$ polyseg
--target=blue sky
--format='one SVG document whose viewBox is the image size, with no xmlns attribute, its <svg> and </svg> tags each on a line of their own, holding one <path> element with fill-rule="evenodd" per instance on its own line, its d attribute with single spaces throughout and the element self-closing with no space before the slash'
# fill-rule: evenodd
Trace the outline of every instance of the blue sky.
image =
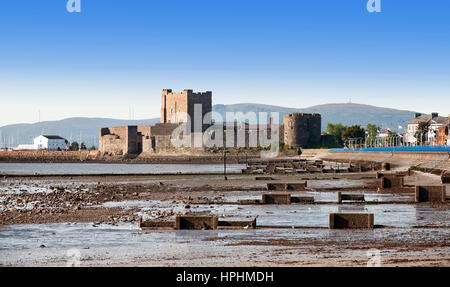
<svg viewBox="0 0 450 287">
<path fill-rule="evenodd" d="M 314 105 L 347 101 L 430 113 L 435 111 L 446 115 L 450 114 L 450 0 L 381 0 L 382 13 L 368 13 L 365 0 L 163 0 L 81 0 L 82 13 L 67 13 L 65 0 L 1 0 L 0 5 L 0 126 L 20 122 L 37 122 L 40 110 L 41 120 L 56 120 L 74 116 L 105 117 L 129 119 L 132 107 L 135 119 L 159 117 L 161 89 L 167 88 L 176 89 L 213 90 L 213 104 L 226 104 L 252 102 L 302 108 Z"/>
</svg>

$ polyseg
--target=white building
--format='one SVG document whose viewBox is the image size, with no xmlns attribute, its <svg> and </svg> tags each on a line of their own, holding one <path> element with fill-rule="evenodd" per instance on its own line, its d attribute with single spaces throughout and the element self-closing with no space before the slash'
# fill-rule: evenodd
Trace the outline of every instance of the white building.
<svg viewBox="0 0 450 287">
<path fill-rule="evenodd" d="M 43 149 L 56 151 L 57 150 L 66 150 L 68 147 L 68 141 L 65 139 L 59 136 L 51 135 L 41 135 L 35 138 L 34 139 L 34 148 L 35 150 L 39 150 Z"/>
<path fill-rule="evenodd" d="M 426 135 L 424 135 L 426 139 L 429 143 L 439 143 L 447 140 L 439 138 L 439 130 L 443 128 L 448 127 L 450 123 L 450 117 L 442 117 L 437 114 L 439 113 L 432 113 L 431 115 L 427 115 L 415 114 L 414 119 L 408 123 L 408 126 L 406 136 L 406 141 L 410 144 L 416 144 L 415 134 L 418 128 L 420 122 L 425 122 L 429 124 L 429 128 Z"/>
<path fill-rule="evenodd" d="M 35 150 L 35 148 L 34 144 L 28 145 L 30 144 L 22 144 L 18 145 L 18 147 L 12 149 L 18 151 L 31 150 Z"/>
</svg>

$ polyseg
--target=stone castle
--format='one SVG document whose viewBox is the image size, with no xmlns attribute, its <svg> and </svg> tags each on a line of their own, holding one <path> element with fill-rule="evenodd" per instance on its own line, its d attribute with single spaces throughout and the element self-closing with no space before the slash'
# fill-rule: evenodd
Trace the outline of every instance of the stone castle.
<svg viewBox="0 0 450 287">
<path fill-rule="evenodd" d="M 119 155 L 149 153 L 153 153 L 173 147 L 172 142 L 172 135 L 175 129 L 190 119 L 194 121 L 195 106 L 201 107 L 202 122 L 201 127 L 202 134 L 214 124 L 211 118 L 212 106 L 212 91 L 195 93 L 191 90 L 184 90 L 179 93 L 175 93 L 170 89 L 164 89 L 162 92 L 161 105 L 161 121 L 153 126 L 148 125 L 136 126 L 125 126 L 101 128 L 99 132 L 99 150 L 102 154 Z M 321 138 L 321 116 L 318 114 L 301 114 L 295 113 L 284 116 L 284 124 L 279 125 L 279 142 L 284 142 L 287 146 L 296 147 L 304 147 L 312 143 L 320 142 Z M 224 141 L 225 143 L 228 129 L 234 129 L 233 147 L 241 146 L 238 142 L 237 137 L 240 130 L 245 134 L 244 146 L 249 146 L 250 139 L 250 135 L 258 135 L 257 145 L 260 145 L 259 138 L 259 134 L 262 126 L 251 126 L 245 123 L 239 123 L 235 122 L 230 125 L 223 123 Z M 272 124 L 267 127 L 267 134 L 271 135 L 271 130 Z M 194 135 L 194 123 L 191 126 L 191 136 Z M 191 144 L 193 141 L 193 137 L 191 137 Z M 213 129 L 212 133 L 216 133 Z"/>
</svg>

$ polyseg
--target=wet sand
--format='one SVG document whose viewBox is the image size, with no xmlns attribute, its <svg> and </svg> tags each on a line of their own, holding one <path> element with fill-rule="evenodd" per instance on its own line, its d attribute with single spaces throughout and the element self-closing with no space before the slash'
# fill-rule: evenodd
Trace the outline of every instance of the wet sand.
<svg viewBox="0 0 450 287">
<path fill-rule="evenodd" d="M 308 180 L 308 190 L 292 194 L 315 196 L 317 203 L 297 205 L 253 205 L 219 204 L 242 199 L 260 197 L 269 181 L 256 181 L 252 175 L 228 175 L 228 181 L 218 175 L 167 175 L 102 177 L 91 175 L 82 176 L 75 179 L 50 177 L 46 178 L 8 178 L 0 181 L 0 264 L 7 266 L 64 266 L 70 258 L 67 254 L 68 250 L 75 248 L 80 254 L 80 266 L 365 266 L 370 259 L 366 252 L 376 248 L 380 253 L 382 266 L 450 266 L 450 216 L 448 204 L 414 204 L 412 193 L 377 192 L 374 173 L 357 174 L 333 175 L 336 179 L 316 179 Z M 147 219 L 170 220 L 177 214 L 193 214 L 215 214 L 222 218 L 241 219 L 257 216 L 259 225 L 299 226 L 304 228 L 296 229 L 268 229 L 221 231 L 214 230 L 192 231 L 139 231 L 136 220 L 141 216 Z M 327 230 L 329 212 L 370 212 L 375 214 L 375 224 L 384 227 L 372 230 Z M 359 203 L 335 205 L 336 190 L 350 192 L 364 193 L 367 200 L 377 204 Z M 415 172 L 404 180 L 406 184 L 439 184 L 439 176 Z M 306 175 L 274 175 L 281 182 L 302 182 Z M 322 175 L 310 175 L 315 178 Z"/>
</svg>

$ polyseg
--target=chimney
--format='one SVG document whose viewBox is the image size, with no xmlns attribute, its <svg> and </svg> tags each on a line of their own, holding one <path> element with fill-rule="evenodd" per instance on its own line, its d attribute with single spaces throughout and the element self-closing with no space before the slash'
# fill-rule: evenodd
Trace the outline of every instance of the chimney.
<svg viewBox="0 0 450 287">
<path fill-rule="evenodd" d="M 439 116 L 438 113 L 433 113 L 431 114 L 433 119 L 434 118 L 435 118 Z"/>
<path fill-rule="evenodd" d="M 414 118 L 417 118 L 421 116 L 421 113 L 415 113 L 414 116 Z"/>
</svg>

